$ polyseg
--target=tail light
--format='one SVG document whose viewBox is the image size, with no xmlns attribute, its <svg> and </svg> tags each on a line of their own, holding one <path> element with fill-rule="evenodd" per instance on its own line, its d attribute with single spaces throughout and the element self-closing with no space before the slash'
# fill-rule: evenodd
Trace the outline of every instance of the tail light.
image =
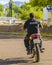
<svg viewBox="0 0 52 65">
<path fill-rule="evenodd" d="M 32 37 L 30 35 L 29 39 L 32 40 Z"/>
<path fill-rule="evenodd" d="M 35 39 L 38 38 L 39 35 L 38 34 L 34 34 L 34 37 Z"/>
</svg>

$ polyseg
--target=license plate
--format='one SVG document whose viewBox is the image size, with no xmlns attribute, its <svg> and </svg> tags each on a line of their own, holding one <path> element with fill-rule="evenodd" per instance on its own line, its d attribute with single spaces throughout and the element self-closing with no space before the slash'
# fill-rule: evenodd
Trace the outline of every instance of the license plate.
<svg viewBox="0 0 52 65">
<path fill-rule="evenodd" d="M 37 39 L 32 40 L 35 42 L 33 43 L 40 43 L 40 41 L 41 40 Z"/>
</svg>

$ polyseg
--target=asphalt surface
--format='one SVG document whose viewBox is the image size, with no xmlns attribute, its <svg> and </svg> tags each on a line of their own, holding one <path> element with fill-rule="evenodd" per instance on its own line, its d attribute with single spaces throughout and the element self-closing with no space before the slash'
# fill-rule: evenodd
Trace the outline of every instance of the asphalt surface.
<svg viewBox="0 0 52 65">
<path fill-rule="evenodd" d="M 29 57 L 31 56 L 27 56 L 24 45 L 23 39 L 17 38 L 11 38 L 5 37 L 1 38 L 0 36 L 0 65 L 52 65 L 52 39 L 44 39 L 43 42 L 43 46 L 45 49 L 44 53 L 40 53 L 40 62 L 38 63 L 33 63 L 33 59 L 31 58 Z"/>
</svg>

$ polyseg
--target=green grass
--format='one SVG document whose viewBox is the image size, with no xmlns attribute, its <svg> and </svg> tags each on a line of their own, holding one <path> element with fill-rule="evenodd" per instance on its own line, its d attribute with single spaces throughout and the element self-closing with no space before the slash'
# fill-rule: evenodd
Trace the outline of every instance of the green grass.
<svg viewBox="0 0 52 65">
<path fill-rule="evenodd" d="M 23 32 L 0 32 L 0 36 L 1 34 L 4 35 L 25 35 L 27 33 Z"/>
<path fill-rule="evenodd" d="M 51 37 L 52 39 L 52 33 L 48 32 L 43 32 L 45 33 L 41 33 L 42 37 Z"/>
<path fill-rule="evenodd" d="M 0 32 L 0 35 L 12 35 L 21 36 L 25 36 L 26 34 L 26 32 Z M 42 32 L 41 35 L 43 37 L 51 37 L 52 39 L 52 33 L 46 32 Z"/>
</svg>

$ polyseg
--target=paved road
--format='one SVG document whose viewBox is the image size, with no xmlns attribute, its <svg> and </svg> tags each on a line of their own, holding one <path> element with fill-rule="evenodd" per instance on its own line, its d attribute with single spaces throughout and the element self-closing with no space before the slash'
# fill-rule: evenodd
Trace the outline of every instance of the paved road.
<svg viewBox="0 0 52 65">
<path fill-rule="evenodd" d="M 7 38 L 3 39 L 5 38 L 1 39 L 0 40 L 0 65 L 52 65 L 52 40 L 43 40 L 43 45 L 45 48 L 45 52 L 43 54 L 39 54 L 41 55 L 40 58 L 40 62 L 38 63 L 33 63 L 33 59 L 29 58 L 30 57 L 26 55 L 26 53 L 25 48 L 23 43 L 23 39 L 19 39 L 15 38 L 17 39 L 12 38 L 14 39 L 10 38 L 5 39 Z"/>
</svg>

